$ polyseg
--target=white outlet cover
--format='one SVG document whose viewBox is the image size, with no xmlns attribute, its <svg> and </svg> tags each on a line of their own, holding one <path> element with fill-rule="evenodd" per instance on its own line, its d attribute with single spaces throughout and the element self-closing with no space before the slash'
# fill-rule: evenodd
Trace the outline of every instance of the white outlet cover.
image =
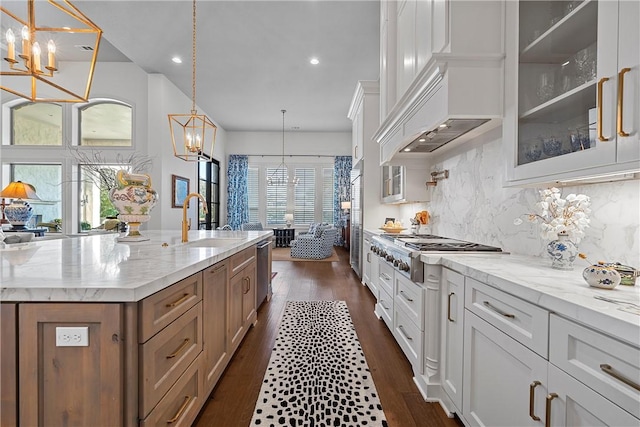
<svg viewBox="0 0 640 427">
<path fill-rule="evenodd" d="M 87 326 L 83 327 L 56 327 L 56 346 L 61 347 L 65 346 L 74 347 L 84 347 L 89 346 L 89 330 Z"/>
</svg>

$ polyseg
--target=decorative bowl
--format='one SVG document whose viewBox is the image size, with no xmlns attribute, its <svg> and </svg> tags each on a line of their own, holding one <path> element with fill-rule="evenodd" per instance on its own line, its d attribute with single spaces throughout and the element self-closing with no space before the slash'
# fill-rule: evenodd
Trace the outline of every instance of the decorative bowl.
<svg viewBox="0 0 640 427">
<path fill-rule="evenodd" d="M 612 266 L 605 264 L 594 264 L 584 269 L 583 273 L 583 277 L 589 286 L 605 289 L 612 289 L 619 285 L 621 281 L 621 276 Z"/>
<path fill-rule="evenodd" d="M 399 233 L 402 231 L 406 230 L 406 228 L 400 227 L 380 227 L 381 230 L 383 230 L 388 233 Z"/>
<path fill-rule="evenodd" d="M 619 264 L 621 263 L 615 262 L 617 263 L 605 263 L 605 265 L 614 269 L 620 274 L 621 278 L 620 285 L 635 286 L 636 278 L 640 275 L 640 271 L 630 266 Z"/>
</svg>

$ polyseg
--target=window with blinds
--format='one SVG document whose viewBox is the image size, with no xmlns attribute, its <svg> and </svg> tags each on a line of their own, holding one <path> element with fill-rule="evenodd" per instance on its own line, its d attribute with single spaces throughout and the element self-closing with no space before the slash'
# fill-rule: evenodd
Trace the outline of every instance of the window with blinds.
<svg viewBox="0 0 640 427">
<path fill-rule="evenodd" d="M 259 169 L 256 167 L 248 167 L 248 200 L 249 218 L 248 222 L 252 223 L 256 222 L 260 222 L 259 213 Z"/>
<path fill-rule="evenodd" d="M 322 222 L 330 224 L 334 224 L 334 208 L 333 204 L 334 188 L 334 168 L 322 168 Z"/>
<path fill-rule="evenodd" d="M 285 183 L 284 185 L 266 185 L 266 226 L 275 226 L 285 224 L 284 216 L 287 211 L 287 191 L 288 187 Z M 267 177 L 280 178 L 284 180 L 287 175 L 285 168 L 266 168 L 266 169 L 265 182 Z"/>
<path fill-rule="evenodd" d="M 316 187 L 315 168 L 295 168 L 295 175 L 299 178 L 299 182 L 294 189 L 294 225 L 307 225 L 314 222 Z"/>
</svg>

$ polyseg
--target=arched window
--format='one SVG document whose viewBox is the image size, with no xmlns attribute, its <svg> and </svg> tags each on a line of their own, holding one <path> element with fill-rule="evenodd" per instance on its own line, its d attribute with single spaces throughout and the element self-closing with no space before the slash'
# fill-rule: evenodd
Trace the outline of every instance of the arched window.
<svg viewBox="0 0 640 427">
<path fill-rule="evenodd" d="M 54 103 L 32 102 L 24 102 L 11 107 L 11 145 L 62 146 L 62 106 Z"/>
<path fill-rule="evenodd" d="M 126 104 L 114 101 L 106 100 L 100 100 L 89 104 L 79 109 L 80 116 L 79 145 L 84 146 L 117 147 L 125 146 L 132 147 L 132 125 L 133 121 L 132 112 L 132 107 Z"/>
</svg>

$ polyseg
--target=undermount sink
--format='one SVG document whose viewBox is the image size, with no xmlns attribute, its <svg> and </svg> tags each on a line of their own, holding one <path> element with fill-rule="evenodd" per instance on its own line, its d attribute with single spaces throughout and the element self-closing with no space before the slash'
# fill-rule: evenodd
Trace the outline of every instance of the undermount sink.
<svg viewBox="0 0 640 427">
<path fill-rule="evenodd" d="M 185 243 L 185 245 L 193 247 L 222 247 L 231 246 L 247 239 L 243 238 L 206 238 Z"/>
</svg>

